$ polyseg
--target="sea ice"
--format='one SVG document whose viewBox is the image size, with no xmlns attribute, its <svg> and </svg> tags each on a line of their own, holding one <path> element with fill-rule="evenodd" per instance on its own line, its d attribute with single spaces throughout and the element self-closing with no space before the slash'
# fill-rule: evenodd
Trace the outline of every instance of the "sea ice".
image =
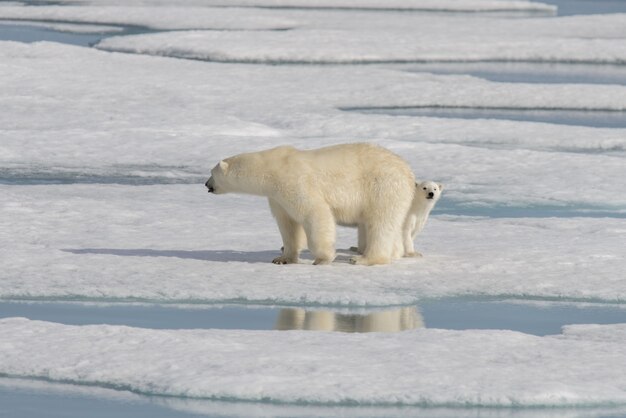
<svg viewBox="0 0 626 418">
<path fill-rule="evenodd" d="M 486 330 L 451 331 L 434 329 L 422 329 L 393 334 L 346 334 L 295 331 L 151 330 L 107 325 L 71 326 L 16 318 L 0 319 L 0 376 L 23 377 L 120 389 L 144 394 L 222 400 L 268 401 L 286 403 L 374 405 L 471 406 L 584 406 L 623 405 L 626 401 L 626 377 L 621 366 L 626 363 L 626 325 L 584 326 L 565 327 L 564 334 L 540 337 L 510 331 Z"/>
<path fill-rule="evenodd" d="M 179 0 L 177 5 L 187 8 L 200 6 L 235 7 L 284 8 L 297 8 L 314 9 L 319 8 L 391 10 L 444 11 L 473 12 L 483 11 L 487 12 L 506 11 L 554 12 L 556 7 L 548 4 L 523 0 L 466 0 L 462 1 L 454 0 L 335 0 L 245 0 Z M 150 7 L 171 5 L 171 2 L 160 0 L 109 0 L 106 5 L 125 6 L 139 6 Z M 58 4 L 71 4 L 100 5 L 99 0 L 56 0 L 49 3 Z"/>
<path fill-rule="evenodd" d="M 571 38 L 570 35 L 520 38 L 513 36 L 485 36 L 458 34 L 458 41 L 450 40 L 451 36 L 426 32 L 409 33 L 401 30 L 390 34 L 388 30 L 325 30 L 308 29 L 295 31 L 254 33 L 249 32 L 185 31 L 106 38 L 95 46 L 104 50 L 197 59 L 217 62 L 327 64 L 373 63 L 453 62 L 508 61 L 622 64 L 626 62 L 626 47 L 621 38 L 607 39 L 598 34 L 593 38 Z M 606 23 L 626 27 L 626 14 L 620 21 Z M 487 25 L 485 21 L 475 21 L 477 28 Z M 455 22 L 446 22 L 454 28 Z M 421 27 L 419 21 L 416 26 Z"/>
<path fill-rule="evenodd" d="M 626 210 L 626 129 L 597 129 L 539 123 L 359 114 L 358 109 L 414 107 L 496 108 L 625 112 L 626 86 L 611 85 L 498 83 L 467 76 L 414 73 L 399 66 L 282 66 L 220 64 L 141 55 L 150 54 L 224 61 L 329 63 L 488 60 L 626 63 L 626 15 L 526 18 L 525 13 L 554 13 L 553 7 L 531 2 L 461 1 L 287 0 L 239 0 L 233 8 L 221 0 L 185 0 L 172 7 L 162 0 L 77 1 L 65 6 L 25 7 L 12 3 L 0 6 L 0 18 L 53 24 L 133 26 L 133 31 L 172 30 L 105 39 L 96 50 L 45 42 L 29 45 L 0 41 L 0 175 L 5 185 L 0 185 L 0 298 L 10 300 L 81 301 L 285 305 L 301 309 L 397 307 L 429 298 L 462 296 L 625 304 L 626 296 L 623 217 Z M 392 334 L 361 335 L 295 331 L 152 330 L 108 325 L 73 326 L 10 317 L 0 320 L 0 375 L 160 395 L 172 407 L 194 410 L 193 400 L 248 401 L 317 405 L 422 406 L 626 406 L 626 324 L 565 326 L 562 334 L 540 337 L 509 331 L 451 331 L 423 328 Z M 418 178 L 439 180 L 447 185 L 440 206 L 501 208 L 558 207 L 582 214 L 589 209 L 608 215 L 594 218 L 487 218 L 434 214 L 416 244 L 425 257 L 372 268 L 348 265 L 346 248 L 356 242 L 355 230 L 338 229 L 339 258 L 330 266 L 312 266 L 308 253 L 300 265 L 278 266 L 271 264 L 282 242 L 265 200 L 254 196 L 209 196 L 202 185 L 212 165 L 228 155 L 289 143 L 302 149 L 353 141 L 377 142 L 407 158 Z M 400 7 L 446 11 L 521 11 L 514 20 L 504 14 L 398 13 Z"/>
<path fill-rule="evenodd" d="M 441 180 L 458 182 L 438 157 L 445 156 L 464 177 L 475 168 L 487 166 L 512 168 L 507 159 L 520 157 L 491 150 L 479 151 L 475 147 L 522 148 L 514 152 L 529 154 L 527 163 L 560 170 L 558 182 L 580 185 L 591 182 L 588 177 L 572 183 L 562 172 L 582 175 L 578 167 L 592 167 L 603 180 L 595 182 L 611 191 L 611 199 L 621 195 L 622 160 L 602 155 L 582 156 L 527 152 L 523 149 L 622 153 L 626 148 L 626 129 L 600 129 L 493 120 L 468 121 L 358 114 L 340 108 L 427 106 L 490 107 L 625 111 L 626 107 L 626 86 L 513 84 L 497 83 L 464 76 L 439 76 L 365 67 L 355 68 L 283 67 L 221 65 L 148 57 L 105 53 L 88 49 L 48 43 L 28 45 L 6 42 L 0 44 L 0 70 L 4 89 L 0 153 L 0 164 L 22 171 L 75 170 L 96 171 L 101 168 L 163 166 L 170 173 L 176 167 L 198 172 L 209 169 L 215 158 L 286 143 L 308 148 L 335 143 L 362 140 L 384 143 L 404 155 L 406 150 L 420 148 L 420 159 L 415 161 L 418 176 L 450 176 Z M 543 173 L 543 168 L 536 167 L 516 173 L 515 179 Z M 578 194 L 584 200 L 605 199 L 592 194 Z M 552 187 L 550 191 L 564 192 L 569 187 Z M 536 191 L 543 196 L 550 195 L 543 190 Z M 553 183 L 543 175 L 541 181 Z M 435 145 L 446 141 L 450 146 Z M 485 181 L 482 172 L 478 181 Z M 480 167 L 472 162 L 480 160 Z"/>
<path fill-rule="evenodd" d="M 626 233 L 622 219 L 604 218 L 572 218 L 502 219 L 432 216 L 426 228 L 418 238 L 416 248 L 425 254 L 424 258 L 399 260 L 390 266 L 368 268 L 348 265 L 348 252 L 343 250 L 332 266 L 312 266 L 310 256 L 304 255 L 303 265 L 274 266 L 270 261 L 279 254 L 281 239 L 265 200 L 254 196 L 209 196 L 201 183 L 196 185 L 145 186 L 97 185 L 3 186 L 0 250 L 3 266 L 0 276 L 0 297 L 6 299 L 120 301 L 137 301 L 183 303 L 236 303 L 298 305 L 369 306 L 397 305 L 419 302 L 420 298 L 463 295 L 480 295 L 622 302 L 626 299 L 626 285 L 623 279 L 625 260 L 622 248 Z M 356 231 L 339 228 L 338 248 L 345 249 L 356 242 Z"/>
</svg>

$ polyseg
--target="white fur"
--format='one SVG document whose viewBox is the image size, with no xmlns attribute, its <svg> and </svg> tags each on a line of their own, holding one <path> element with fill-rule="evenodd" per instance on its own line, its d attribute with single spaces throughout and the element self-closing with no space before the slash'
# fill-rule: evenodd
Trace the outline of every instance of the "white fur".
<svg viewBox="0 0 626 418">
<path fill-rule="evenodd" d="M 411 207 L 404 224 L 403 231 L 403 244 L 405 257 L 419 257 L 422 255 L 414 250 L 414 240 L 418 233 L 422 231 L 431 211 L 439 199 L 444 185 L 429 181 L 420 182 L 415 184 L 415 193 Z"/>
<path fill-rule="evenodd" d="M 336 224 L 360 226 L 364 234 L 365 251 L 362 257 L 354 257 L 351 261 L 356 264 L 385 264 L 397 257 L 397 237 L 401 236 L 406 216 L 413 200 L 415 180 L 408 164 L 398 156 L 383 148 L 373 145 L 361 143 L 339 145 L 312 150 L 301 151 L 289 146 L 284 146 L 258 152 L 237 155 L 219 162 L 211 172 L 211 176 L 205 185 L 216 194 L 231 192 L 254 194 L 267 197 L 282 236 L 284 250 L 282 255 L 272 261 L 278 264 L 297 263 L 300 251 L 308 246 L 315 258 L 314 264 L 328 264 L 335 259 Z"/>
</svg>

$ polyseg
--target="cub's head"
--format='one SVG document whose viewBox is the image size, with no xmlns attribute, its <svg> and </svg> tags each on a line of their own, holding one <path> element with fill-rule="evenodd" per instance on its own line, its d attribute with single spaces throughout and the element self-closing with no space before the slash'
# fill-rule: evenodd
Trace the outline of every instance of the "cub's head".
<svg viewBox="0 0 626 418">
<path fill-rule="evenodd" d="M 430 181 L 424 181 L 416 184 L 416 197 L 422 198 L 427 200 L 432 201 L 432 203 L 436 202 L 440 197 L 443 189 L 443 185 L 441 184 Z"/>
<path fill-rule="evenodd" d="M 229 168 L 229 163 L 223 160 L 222 159 L 211 171 L 211 175 L 205 184 L 207 188 L 209 193 L 220 194 L 226 193 L 232 189 L 229 186 L 229 181 L 227 175 Z"/>
</svg>

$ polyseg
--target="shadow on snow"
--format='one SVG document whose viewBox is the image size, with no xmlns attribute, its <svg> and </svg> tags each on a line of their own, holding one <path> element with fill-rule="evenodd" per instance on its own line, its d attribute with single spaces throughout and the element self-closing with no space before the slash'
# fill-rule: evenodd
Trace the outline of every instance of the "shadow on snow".
<svg viewBox="0 0 626 418">
<path fill-rule="evenodd" d="M 129 257 L 171 257 L 185 259 L 192 259 L 205 261 L 228 262 L 269 263 L 277 256 L 280 255 L 280 251 L 245 251 L 223 250 L 205 250 L 201 251 L 195 250 L 164 250 L 142 249 L 119 249 L 97 248 L 87 248 L 83 249 L 63 249 L 63 251 L 75 254 L 87 254 L 110 255 Z"/>
<path fill-rule="evenodd" d="M 280 255 L 280 250 L 274 251 L 270 250 L 262 251 L 209 250 L 164 250 L 142 249 L 119 249 L 97 248 L 86 248 L 84 249 L 62 249 L 62 251 L 74 254 L 85 254 L 108 255 L 131 257 L 171 257 L 183 259 L 192 259 L 204 261 L 225 262 L 266 263 L 271 263 L 273 259 Z M 338 249 L 334 263 L 350 264 L 350 259 L 355 255 L 351 249 Z M 314 260 L 308 251 L 304 250 L 300 255 L 300 264 L 309 264 Z"/>
</svg>

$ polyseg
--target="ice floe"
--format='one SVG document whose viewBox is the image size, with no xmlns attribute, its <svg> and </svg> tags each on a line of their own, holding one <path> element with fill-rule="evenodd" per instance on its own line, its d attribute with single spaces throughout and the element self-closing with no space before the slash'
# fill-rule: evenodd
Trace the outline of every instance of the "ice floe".
<svg viewBox="0 0 626 418">
<path fill-rule="evenodd" d="M 383 338 L 376 334 L 342 334 L 311 332 L 266 332 L 206 330 L 151 330 L 114 326 L 70 326 L 16 318 L 0 320 L 0 375 L 33 378 L 126 390 L 143 394 L 223 400 L 268 401 L 283 403 L 452 406 L 584 406 L 619 405 L 626 403 L 625 378 L 621 365 L 626 362 L 626 325 L 584 326 L 565 327 L 562 335 L 540 337 L 509 331 L 453 331 L 426 329 L 387 335 Z"/>
<path fill-rule="evenodd" d="M 449 16 L 398 15 L 386 16 L 366 14 L 357 19 L 346 20 L 343 16 L 300 12 L 287 15 L 299 22 L 297 30 L 277 32 L 248 32 L 185 31 L 107 38 L 97 45 L 101 49 L 200 59 L 214 61 L 284 63 L 345 63 L 451 62 L 502 61 L 623 63 L 626 58 L 624 44 L 626 15 L 608 15 L 521 19 Z"/>
<path fill-rule="evenodd" d="M 391 0 L 387 1 L 373 0 L 339 0 L 335 1 L 323 0 L 207 0 L 182 0 L 177 2 L 178 6 L 189 7 L 206 6 L 229 7 L 294 8 L 314 9 L 318 8 L 327 9 L 367 9 L 378 10 L 457 11 L 465 12 L 472 11 L 514 11 L 518 10 L 525 11 L 554 12 L 556 7 L 548 4 L 523 0 L 466 0 L 462 1 L 456 0 Z M 147 6 L 151 7 L 168 5 L 172 3 L 162 0 L 109 0 L 106 5 L 125 6 Z M 69 4 L 100 5 L 99 0 L 55 0 L 49 2 L 56 4 Z"/>
<path fill-rule="evenodd" d="M 221 62 L 291 64 L 345 64 L 384 63 L 509 61 L 626 64 L 626 47 L 623 40 L 624 34 L 618 39 L 556 38 L 504 39 L 497 37 L 460 36 L 458 41 L 450 41 L 449 37 L 429 40 L 429 34 L 398 32 L 394 35 L 383 31 L 299 30 L 298 31 L 262 33 L 190 31 L 140 35 L 108 38 L 98 43 L 97 48 L 113 51 L 158 55 Z M 618 24 L 626 27 L 626 15 Z M 478 26 L 486 22 L 476 22 Z"/>
<path fill-rule="evenodd" d="M 176 303 L 228 303 L 345 306 L 380 306 L 416 303 L 422 298 L 461 295 L 509 296 L 623 303 L 626 298 L 623 245 L 626 232 L 621 218 L 574 218 L 500 219 L 433 216 L 415 247 L 426 255 L 421 259 L 405 259 L 385 267 L 363 268 L 347 264 L 348 253 L 342 249 L 336 262 L 329 266 L 312 266 L 310 257 L 305 254 L 302 265 L 276 266 L 269 261 L 279 253 L 281 238 L 264 199 L 250 196 L 208 196 L 201 183 L 196 185 L 148 186 L 102 185 L 34 186 L 2 186 L 1 253 L 3 267 L 0 277 L 0 297 L 6 299 L 50 300 L 133 301 Z M 339 229 L 338 248 L 345 249 L 355 244 L 356 232 L 350 229 Z"/>
<path fill-rule="evenodd" d="M 3 105 L 7 110 L 0 117 L 3 126 L 0 159 L 5 166 L 63 167 L 142 166 L 149 165 L 206 167 L 214 162 L 206 156 L 235 154 L 243 150 L 287 143 L 308 147 L 346 141 L 391 139 L 414 142 L 443 142 L 473 145 L 593 152 L 622 151 L 626 148 L 626 136 L 621 129 L 598 129 L 503 121 L 463 121 L 359 114 L 345 109 L 410 106 L 561 109 L 622 112 L 626 107 L 626 86 L 514 84 L 499 83 L 463 76 L 439 76 L 373 68 L 278 67 L 222 65 L 105 53 L 88 49 L 47 43 L 28 45 L 5 42 L 0 49 L 0 72 L 5 82 Z"/>
</svg>

